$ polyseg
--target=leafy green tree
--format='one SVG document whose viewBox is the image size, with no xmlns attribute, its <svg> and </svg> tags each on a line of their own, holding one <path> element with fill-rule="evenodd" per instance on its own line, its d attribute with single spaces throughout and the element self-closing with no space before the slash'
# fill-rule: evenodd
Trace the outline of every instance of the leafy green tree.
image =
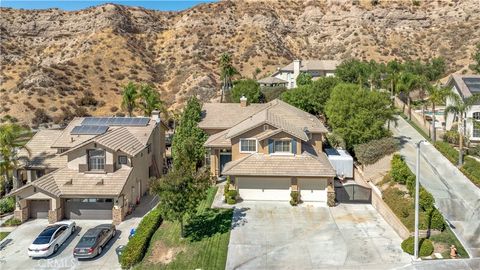
<svg viewBox="0 0 480 270">
<path fill-rule="evenodd" d="M 464 129 L 465 128 L 464 124 L 466 119 L 466 115 L 469 110 L 476 104 L 480 102 L 480 94 L 476 94 L 467 98 L 463 100 L 459 95 L 452 93 L 448 97 L 452 102 L 452 104 L 446 107 L 444 112 L 446 117 L 449 113 L 454 115 L 454 119 L 458 119 L 458 127 L 460 136 L 459 137 L 459 158 L 458 165 L 461 166 L 463 165 L 463 139 L 465 134 Z"/>
<path fill-rule="evenodd" d="M 233 76 L 239 74 L 239 73 L 233 65 L 232 63 L 232 59 L 231 55 L 227 53 L 223 53 L 220 57 L 219 63 L 220 71 L 220 78 L 222 81 L 222 87 L 221 102 L 223 102 L 225 94 L 227 90 L 231 89 L 233 84 L 232 81 Z"/>
<path fill-rule="evenodd" d="M 312 83 L 312 75 L 310 73 L 306 72 L 301 72 L 298 76 L 296 80 L 296 85 L 299 86 L 308 85 Z"/>
<path fill-rule="evenodd" d="M 275 99 L 280 98 L 281 94 L 289 90 L 284 86 L 282 85 L 280 86 L 265 86 L 261 87 L 261 91 L 263 99 L 262 102 L 269 102 Z"/>
<path fill-rule="evenodd" d="M 203 168 L 198 171 L 192 171 L 185 167 L 180 167 L 171 171 L 158 180 L 153 183 L 152 189 L 161 199 L 158 206 L 162 214 L 162 217 L 167 220 L 180 223 L 180 236 L 184 238 L 184 221 L 187 215 L 192 215 L 195 213 L 199 203 L 206 197 L 206 191 L 210 185 L 209 178 L 209 173 L 207 169 Z"/>
<path fill-rule="evenodd" d="M 373 91 L 369 91 L 355 84 L 349 84 L 341 83 L 334 88 L 329 99 L 326 104 L 325 110 L 328 122 L 335 132 L 344 139 L 348 149 L 352 150 L 354 145 L 364 143 L 390 135 L 384 126 L 386 122 L 394 119 L 394 111 L 391 106 L 388 96 L 384 93 Z"/>
<path fill-rule="evenodd" d="M 349 59 L 344 61 L 336 68 L 335 75 L 342 81 L 347 83 L 351 83 L 358 84 L 363 86 L 367 85 L 370 77 L 371 67 L 369 63 L 355 59 Z"/>
<path fill-rule="evenodd" d="M 439 57 L 432 59 L 431 62 L 427 63 L 427 68 L 426 73 L 425 75 L 430 82 L 434 82 L 439 80 L 440 79 L 445 75 L 446 71 L 446 65 L 445 61 L 442 57 Z"/>
<path fill-rule="evenodd" d="M 146 84 L 140 87 L 140 92 L 139 96 L 140 100 L 138 105 L 142 110 L 143 111 L 145 116 L 150 116 L 154 110 L 159 110 L 163 112 L 165 112 L 164 108 L 163 103 L 160 98 L 160 94 L 150 85 Z"/>
<path fill-rule="evenodd" d="M 428 103 L 432 106 L 432 138 L 435 143 L 436 139 L 436 115 L 435 113 L 436 105 L 445 103 L 446 99 L 450 94 L 451 93 L 450 89 L 429 84 L 427 86 L 428 99 Z"/>
<path fill-rule="evenodd" d="M 172 153 L 174 169 L 189 168 L 192 172 L 201 165 L 206 153 L 205 148 L 203 145 L 207 138 L 207 134 L 197 126 L 201 119 L 201 105 L 199 101 L 196 97 L 191 97 L 187 102 L 186 106 L 182 114 L 179 122 L 175 130 L 175 134 L 173 138 L 172 147 Z"/>
<path fill-rule="evenodd" d="M 259 84 L 254 80 L 252 79 L 246 79 L 244 80 L 240 80 L 235 82 L 233 87 L 231 91 L 231 98 L 233 102 L 240 102 L 240 98 L 244 95 L 247 99 L 247 102 L 252 103 L 257 103 L 261 101 L 262 95 Z"/>
<path fill-rule="evenodd" d="M 285 92 L 281 94 L 281 99 L 291 105 L 301 109 L 305 111 L 315 115 L 324 114 L 325 105 L 330 96 L 332 89 L 340 82 L 338 78 L 334 77 L 324 77 L 312 82 L 311 84 L 298 87 Z"/>
<path fill-rule="evenodd" d="M 128 113 L 131 118 L 133 116 L 133 112 L 137 106 L 138 91 L 137 89 L 138 87 L 133 82 L 129 82 L 126 86 L 123 87 L 121 107 L 128 112 Z"/>
<path fill-rule="evenodd" d="M 475 63 L 471 65 L 470 66 L 469 68 L 473 71 L 479 74 L 480 74 L 480 44 L 479 42 L 476 46 L 476 50 L 472 55 L 473 60 Z"/>
<path fill-rule="evenodd" d="M 0 170 L 1 184 L 3 188 L 1 191 L 5 190 L 5 194 L 7 191 L 7 187 L 10 187 L 13 183 L 13 172 L 18 166 L 18 155 L 19 150 L 24 149 L 30 156 L 30 151 L 26 144 L 31 136 L 30 130 L 13 123 L 9 123 L 0 125 Z"/>
</svg>

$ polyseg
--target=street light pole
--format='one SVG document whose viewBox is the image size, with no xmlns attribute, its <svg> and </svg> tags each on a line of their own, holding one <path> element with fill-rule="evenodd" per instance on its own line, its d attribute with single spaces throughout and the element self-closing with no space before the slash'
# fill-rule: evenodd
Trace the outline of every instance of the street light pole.
<svg viewBox="0 0 480 270">
<path fill-rule="evenodd" d="M 423 142 L 427 142 L 424 140 L 422 140 L 417 143 L 416 170 L 415 194 L 415 223 L 414 244 L 414 259 L 416 260 L 418 259 L 419 243 L 419 194 L 419 190 L 420 184 L 419 186 L 420 174 L 420 147 Z"/>
</svg>

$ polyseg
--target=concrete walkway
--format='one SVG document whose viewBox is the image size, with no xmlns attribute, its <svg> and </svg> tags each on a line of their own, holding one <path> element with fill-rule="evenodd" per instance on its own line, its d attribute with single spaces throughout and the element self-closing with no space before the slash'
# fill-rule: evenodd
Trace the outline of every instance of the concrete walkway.
<svg viewBox="0 0 480 270">
<path fill-rule="evenodd" d="M 427 143 L 422 145 L 421 150 L 422 158 L 420 166 L 420 183 L 432 194 L 435 199 L 437 207 L 448 221 L 454 225 L 453 231 L 472 257 L 480 257 L 480 190 L 440 153 L 436 149 L 433 145 Z M 415 173 L 416 161 L 416 151 L 415 144 L 419 141 L 424 139 L 421 135 L 402 118 L 398 116 L 398 126 L 391 129 L 394 135 L 401 140 L 401 148 L 400 153 L 404 156 L 407 163 L 411 170 Z"/>
</svg>

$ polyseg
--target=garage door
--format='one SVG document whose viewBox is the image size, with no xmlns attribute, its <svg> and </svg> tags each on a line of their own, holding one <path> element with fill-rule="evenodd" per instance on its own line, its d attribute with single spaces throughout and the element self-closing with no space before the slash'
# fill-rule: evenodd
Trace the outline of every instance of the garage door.
<svg viewBox="0 0 480 270">
<path fill-rule="evenodd" d="M 290 188 L 291 182 L 290 178 L 254 178 L 240 177 L 242 178 L 237 178 L 237 180 L 239 191 L 239 195 L 243 200 L 278 201 L 289 201 L 291 197 L 290 196 Z"/>
<path fill-rule="evenodd" d="M 315 202 L 316 201 L 327 202 L 327 193 L 326 189 L 327 185 L 327 179 L 298 179 L 298 187 L 300 191 L 301 200 L 306 202 L 311 201 Z"/>
<path fill-rule="evenodd" d="M 40 218 L 38 219 L 48 218 L 48 212 L 50 208 L 50 200 L 30 200 L 29 202 L 30 214 L 30 218 Z"/>
<path fill-rule="evenodd" d="M 112 219 L 112 213 L 113 203 L 112 199 L 100 199 L 91 198 L 87 199 L 65 199 L 65 217 L 68 219 Z"/>
</svg>

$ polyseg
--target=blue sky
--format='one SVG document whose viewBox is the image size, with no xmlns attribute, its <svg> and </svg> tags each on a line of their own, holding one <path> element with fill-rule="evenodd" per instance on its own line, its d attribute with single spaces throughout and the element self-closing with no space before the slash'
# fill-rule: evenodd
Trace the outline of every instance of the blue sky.
<svg viewBox="0 0 480 270">
<path fill-rule="evenodd" d="M 77 10 L 81 9 L 106 3 L 115 3 L 132 6 L 140 6 L 145 8 L 166 11 L 173 11 L 186 9 L 201 3 L 210 2 L 215 2 L 218 0 L 206 0 L 202 1 L 196 0 L 182 0 L 178 1 L 170 0 L 153 0 L 135 1 L 127 0 L 117 1 L 113 0 L 107 1 L 87 1 L 69 0 L 57 1 L 35 0 L 31 1 L 19 0 L 0 0 L 0 7 L 7 7 L 29 9 L 36 9 L 59 8 L 65 10 Z"/>
</svg>

